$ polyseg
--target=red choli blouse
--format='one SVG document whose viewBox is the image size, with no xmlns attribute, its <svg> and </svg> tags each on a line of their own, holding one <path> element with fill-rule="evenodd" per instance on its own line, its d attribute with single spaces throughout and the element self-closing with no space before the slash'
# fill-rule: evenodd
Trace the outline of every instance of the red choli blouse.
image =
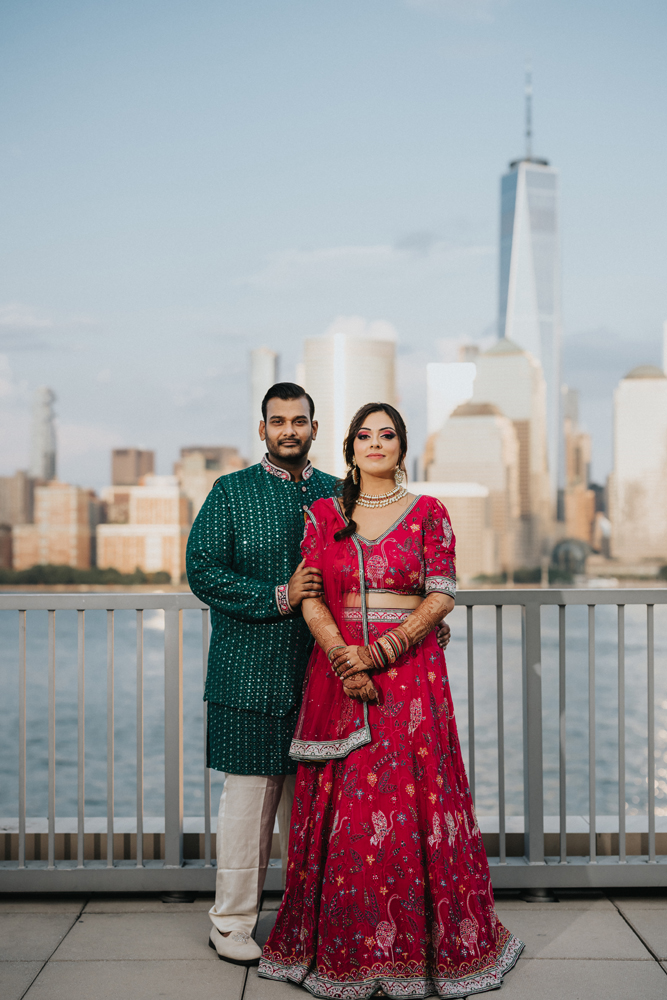
<svg viewBox="0 0 667 1000">
<path fill-rule="evenodd" d="M 407 595 L 441 592 L 454 597 L 456 593 L 455 538 L 446 508 L 438 499 L 421 494 L 381 536 L 371 541 L 358 534 L 352 536 L 362 549 L 366 590 Z M 322 552 L 315 525 L 329 522 L 337 531 L 345 522 L 338 501 L 334 499 L 320 499 L 313 504 L 306 515 L 306 527 L 301 551 L 307 565 L 322 569 L 322 559 L 334 559 L 333 571 L 344 580 L 344 590 L 349 593 L 360 592 L 358 559 L 350 559 L 348 546 L 331 545 Z"/>
</svg>

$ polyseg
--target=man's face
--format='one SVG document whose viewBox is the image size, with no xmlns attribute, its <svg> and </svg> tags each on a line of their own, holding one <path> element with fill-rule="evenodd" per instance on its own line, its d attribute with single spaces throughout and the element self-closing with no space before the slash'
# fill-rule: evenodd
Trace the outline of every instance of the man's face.
<svg viewBox="0 0 667 1000">
<path fill-rule="evenodd" d="M 268 452 L 271 457 L 285 463 L 297 463 L 307 456 L 317 432 L 317 421 L 311 421 L 309 402 L 304 396 L 298 399 L 284 400 L 273 398 L 268 401 L 266 422 L 260 420 L 259 429 L 260 438 L 266 442 Z"/>
</svg>

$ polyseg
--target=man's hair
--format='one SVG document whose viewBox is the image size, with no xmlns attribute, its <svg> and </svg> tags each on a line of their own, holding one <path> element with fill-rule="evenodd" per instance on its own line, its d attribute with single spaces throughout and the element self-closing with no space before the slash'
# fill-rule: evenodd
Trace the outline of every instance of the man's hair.
<svg viewBox="0 0 667 1000">
<path fill-rule="evenodd" d="M 288 382 L 280 382 L 273 385 L 266 393 L 262 401 L 262 411 L 263 419 L 266 423 L 267 413 L 267 405 L 269 400 L 276 398 L 283 400 L 293 400 L 302 398 L 306 398 L 309 405 L 311 423 L 314 417 L 315 408 L 313 400 L 309 394 L 300 386 L 294 383 Z"/>
</svg>

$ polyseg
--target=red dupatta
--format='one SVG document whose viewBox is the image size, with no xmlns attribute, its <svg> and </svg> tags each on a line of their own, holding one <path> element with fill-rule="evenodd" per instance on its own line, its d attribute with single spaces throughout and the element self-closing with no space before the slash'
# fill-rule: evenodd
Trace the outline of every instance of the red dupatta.
<svg viewBox="0 0 667 1000">
<path fill-rule="evenodd" d="M 323 499 L 315 502 L 306 515 L 306 529 L 301 549 L 306 565 L 318 568 L 322 574 L 325 602 L 347 645 L 367 645 L 368 635 L 363 552 L 356 538 L 348 537 L 336 542 L 333 535 L 347 523 L 336 499 Z M 371 742 L 367 703 L 346 697 L 341 680 L 334 673 L 324 651 L 316 644 L 310 658 L 305 679 L 302 705 L 290 750 L 290 757 L 296 760 L 316 762 L 346 757 L 352 750 Z M 345 594 L 359 593 L 361 623 L 349 624 L 344 620 Z"/>
</svg>

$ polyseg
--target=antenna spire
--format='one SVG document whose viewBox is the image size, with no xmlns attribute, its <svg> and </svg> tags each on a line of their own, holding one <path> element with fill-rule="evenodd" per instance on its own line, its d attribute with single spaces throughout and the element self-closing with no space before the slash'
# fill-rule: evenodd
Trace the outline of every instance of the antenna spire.
<svg viewBox="0 0 667 1000">
<path fill-rule="evenodd" d="M 525 128 L 526 150 L 526 159 L 531 161 L 532 157 L 532 68 L 530 59 L 526 62 L 525 81 Z"/>
</svg>

